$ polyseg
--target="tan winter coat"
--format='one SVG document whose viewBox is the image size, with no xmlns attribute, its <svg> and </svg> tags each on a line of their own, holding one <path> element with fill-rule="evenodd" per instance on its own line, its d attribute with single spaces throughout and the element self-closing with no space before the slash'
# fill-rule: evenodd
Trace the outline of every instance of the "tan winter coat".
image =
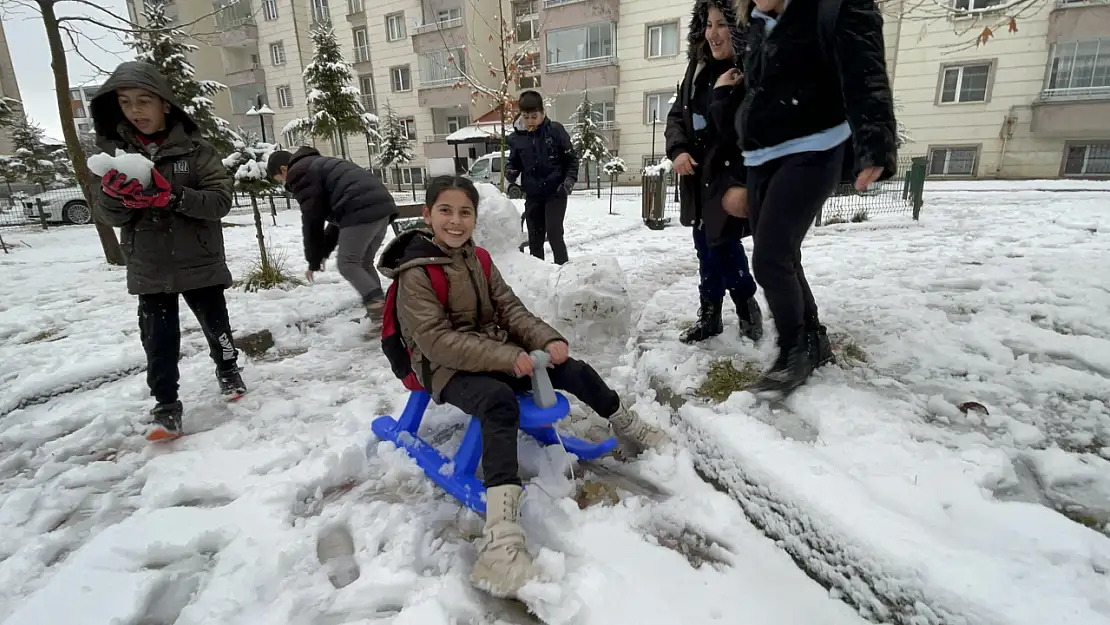
<svg viewBox="0 0 1110 625">
<path fill-rule="evenodd" d="M 382 274 L 397 281 L 397 316 L 402 336 L 411 350 L 412 369 L 436 402 L 440 402 L 440 392 L 457 371 L 511 373 L 520 353 L 544 348 L 552 341 L 566 341 L 555 329 L 528 311 L 494 265 L 487 280 L 475 255 L 473 241 L 459 249 L 444 249 L 433 242 L 430 231 L 415 230 L 402 233 L 384 250 L 378 267 Z M 428 265 L 441 265 L 447 279 L 448 295 L 446 308 L 440 304 L 426 269 Z"/>
</svg>

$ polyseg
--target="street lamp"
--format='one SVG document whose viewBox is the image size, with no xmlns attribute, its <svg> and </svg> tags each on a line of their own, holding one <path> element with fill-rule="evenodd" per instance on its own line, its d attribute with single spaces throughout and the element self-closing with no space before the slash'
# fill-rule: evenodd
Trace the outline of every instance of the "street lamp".
<svg viewBox="0 0 1110 625">
<path fill-rule="evenodd" d="M 266 133 L 266 116 L 273 116 L 275 113 L 263 102 L 260 94 L 257 94 L 257 104 L 251 108 L 244 114 L 248 116 L 258 116 L 260 121 L 261 135 L 261 140 L 264 144 L 267 140 Z"/>
</svg>

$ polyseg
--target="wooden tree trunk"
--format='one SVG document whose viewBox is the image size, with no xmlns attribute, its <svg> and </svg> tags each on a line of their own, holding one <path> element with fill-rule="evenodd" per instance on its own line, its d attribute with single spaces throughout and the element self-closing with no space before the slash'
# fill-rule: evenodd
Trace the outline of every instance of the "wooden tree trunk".
<svg viewBox="0 0 1110 625">
<path fill-rule="evenodd" d="M 268 255 L 266 247 L 261 213 L 260 212 L 256 193 L 252 191 L 250 194 L 250 198 L 254 220 L 260 256 L 260 263 L 263 271 L 268 271 L 270 267 Z"/>
<path fill-rule="evenodd" d="M 90 186 L 93 176 L 88 169 L 85 154 L 76 131 L 69 95 L 69 84 L 68 69 L 65 50 L 61 37 L 53 0 L 38 0 L 43 23 L 46 33 L 51 56 L 51 64 L 55 79 L 55 90 L 59 115 L 67 150 L 71 160 L 76 178 L 82 190 L 83 195 L 94 216 L 99 213 L 95 209 L 95 194 Z M 106 262 L 111 265 L 124 265 L 126 261 L 113 227 L 96 220 L 95 225 L 102 247 Z"/>
</svg>

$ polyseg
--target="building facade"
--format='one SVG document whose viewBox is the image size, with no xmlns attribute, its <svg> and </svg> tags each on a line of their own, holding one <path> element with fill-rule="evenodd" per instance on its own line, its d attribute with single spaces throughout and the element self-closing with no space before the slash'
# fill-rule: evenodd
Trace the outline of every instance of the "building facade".
<svg viewBox="0 0 1110 625">
<path fill-rule="evenodd" d="M 449 144 L 446 136 L 489 114 L 495 104 L 464 84 L 463 76 L 497 88 L 500 38 L 502 17 L 515 34 L 513 46 L 534 52 L 509 86 L 514 94 L 531 87 L 540 90 L 549 101 L 548 116 L 571 127 L 584 90 L 590 93 L 611 151 L 625 160 L 631 181 L 642 166 L 663 156 L 665 117 L 686 65 L 686 34 L 692 4 L 644 0 L 240 0 L 216 16 L 220 34 L 211 49 L 202 49 L 194 62 L 200 77 L 221 80 L 230 86 L 228 117 L 250 129 L 260 121 L 242 116 L 259 95 L 274 109 L 273 127 L 279 130 L 291 120 L 307 115 L 303 72 L 313 53 L 310 31 L 314 24 L 329 20 L 356 75 L 355 84 L 368 111 L 382 115 L 387 105 L 404 120 L 413 144 L 414 160 L 399 171 L 386 172 L 391 182 L 420 184 L 425 176 L 463 169 L 487 147 Z M 889 68 L 902 119 L 913 139 L 901 154 L 927 157 L 931 177 L 1034 178 L 1110 176 L 1110 3 L 1106 0 L 1035 0 L 1022 9 L 1015 33 L 1003 29 L 983 45 L 975 45 L 976 34 L 1005 16 L 988 10 L 1002 0 L 954 0 L 953 10 L 909 0 L 882 1 Z M 370 167 L 376 166 L 374 142 L 349 137 L 349 158 Z M 220 8 L 203 0 L 176 0 L 181 20 Z M 331 141 L 315 141 L 324 153 L 339 153 Z M 967 8 L 986 12 L 961 14 Z"/>
<path fill-rule="evenodd" d="M 11 58 L 2 22 L 0 22 L 0 97 L 4 97 L 21 100 L 17 79 Z M 12 151 L 12 141 L 6 132 L 0 132 L 0 155 L 10 155 Z"/>
</svg>

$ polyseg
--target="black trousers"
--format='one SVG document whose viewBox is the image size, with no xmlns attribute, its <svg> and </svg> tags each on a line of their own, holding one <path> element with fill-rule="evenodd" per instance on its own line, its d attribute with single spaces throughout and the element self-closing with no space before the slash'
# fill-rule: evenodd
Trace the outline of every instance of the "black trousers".
<svg viewBox="0 0 1110 625">
<path fill-rule="evenodd" d="M 809 328 L 815 329 L 818 323 L 818 309 L 802 267 L 801 244 L 821 207 L 834 190 L 841 174 L 844 144 L 831 150 L 790 155 L 748 169 L 749 220 L 753 231 L 753 248 L 752 266 L 757 283 L 762 287 L 778 333 L 780 347 L 791 347 L 802 330 Z"/>
<path fill-rule="evenodd" d="M 527 198 L 525 202 L 525 220 L 527 224 L 529 248 L 531 255 L 544 260 L 544 247 L 545 237 L 552 249 L 555 263 L 561 265 L 568 261 L 567 247 L 564 241 L 564 222 L 567 205 L 567 196 L 557 191 L 554 196 L 540 199 L 534 198 Z"/>
<path fill-rule="evenodd" d="M 450 379 L 441 392 L 442 401 L 453 405 L 478 418 L 482 428 L 482 466 L 486 488 L 509 484 L 520 484 L 517 451 L 517 437 L 520 417 L 517 393 L 531 389 L 531 378 L 516 378 L 508 374 L 490 373 L 458 372 Z M 587 363 L 572 358 L 548 370 L 553 386 L 557 389 L 566 391 L 583 401 L 600 416 L 608 418 L 617 412 L 620 406 L 620 399 L 616 392 L 609 388 L 596 371 Z"/>
<path fill-rule="evenodd" d="M 180 343 L 179 294 L 173 293 L 139 295 L 139 322 L 140 336 L 147 359 L 147 383 L 153 397 L 160 403 L 169 403 L 178 400 Z M 238 353 L 233 341 L 223 286 L 215 286 L 184 292 L 180 294 L 195 315 L 210 347 L 210 355 L 220 372 L 236 369 Z"/>
</svg>

